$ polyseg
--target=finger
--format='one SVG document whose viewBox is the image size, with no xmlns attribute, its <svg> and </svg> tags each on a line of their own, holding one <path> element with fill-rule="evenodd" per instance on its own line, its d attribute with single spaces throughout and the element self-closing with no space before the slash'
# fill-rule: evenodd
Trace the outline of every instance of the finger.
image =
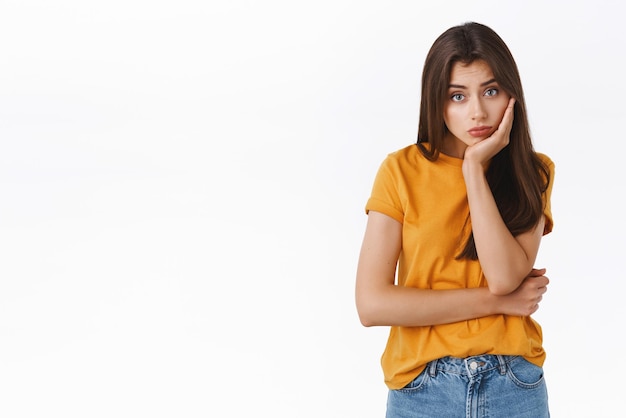
<svg viewBox="0 0 626 418">
<path fill-rule="evenodd" d="M 548 280 L 545 276 L 530 276 L 525 279 L 524 283 L 527 284 L 529 289 L 537 290 L 546 288 L 549 281 Z"/>
<path fill-rule="evenodd" d="M 509 100 L 508 104 L 502 119 L 501 126 L 512 126 L 512 123 L 514 115 L 514 108 L 515 100 L 512 96 Z M 510 125 L 505 125 L 505 121 L 508 124 Z"/>
<path fill-rule="evenodd" d="M 511 97 L 509 100 L 509 102 L 507 108 L 512 110 L 514 107 L 514 105 L 516 101 L 514 97 Z"/>
<path fill-rule="evenodd" d="M 515 98 L 511 97 L 504 112 L 502 119 L 500 123 L 496 132 L 505 132 L 508 136 L 508 131 L 512 128 L 514 109 Z"/>
</svg>

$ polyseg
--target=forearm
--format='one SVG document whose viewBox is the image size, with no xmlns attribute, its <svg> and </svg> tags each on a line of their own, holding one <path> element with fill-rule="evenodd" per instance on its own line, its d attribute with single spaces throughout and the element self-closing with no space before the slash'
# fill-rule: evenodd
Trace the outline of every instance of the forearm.
<svg viewBox="0 0 626 418">
<path fill-rule="evenodd" d="M 516 289 L 532 268 L 536 254 L 528 254 L 517 239 L 511 234 L 501 216 L 485 176 L 483 167 L 479 164 L 466 163 L 463 168 L 467 189 L 473 235 L 479 260 L 490 289 L 495 294 L 508 294 Z"/>
<path fill-rule="evenodd" d="M 357 289 L 357 308 L 362 324 L 366 326 L 426 326 L 443 324 L 478 318 L 499 313 L 500 305 L 500 298 L 494 295 L 486 288 L 442 290 L 429 290 L 390 285 L 386 285 L 376 289 Z"/>
</svg>

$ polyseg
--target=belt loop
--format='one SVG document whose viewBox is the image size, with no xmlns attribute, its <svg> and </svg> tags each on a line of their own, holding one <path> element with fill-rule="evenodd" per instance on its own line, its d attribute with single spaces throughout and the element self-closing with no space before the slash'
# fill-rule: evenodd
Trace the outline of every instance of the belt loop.
<svg viewBox="0 0 626 418">
<path fill-rule="evenodd" d="M 428 373 L 430 377 L 435 377 L 437 372 L 437 364 L 438 360 L 436 359 L 429 363 L 427 367 L 428 369 Z"/>
<path fill-rule="evenodd" d="M 507 364 L 503 356 L 501 355 L 496 355 L 497 359 L 498 359 L 499 365 L 500 374 L 502 375 L 506 374 L 507 368 Z"/>
</svg>

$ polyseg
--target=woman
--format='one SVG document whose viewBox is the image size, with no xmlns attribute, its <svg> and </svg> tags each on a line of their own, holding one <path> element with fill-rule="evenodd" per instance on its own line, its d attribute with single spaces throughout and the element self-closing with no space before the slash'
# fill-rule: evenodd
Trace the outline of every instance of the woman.
<svg viewBox="0 0 626 418">
<path fill-rule="evenodd" d="M 423 71 L 418 142 L 387 156 L 379 169 L 366 209 L 368 220 L 357 269 L 356 302 L 360 319 L 364 326 L 392 326 L 381 363 L 389 393 L 386 417 L 454 417 L 479 416 L 540 418 L 549 416 L 546 388 L 542 368 L 545 357 L 540 326 L 529 316 L 536 311 L 548 284 L 544 269 L 533 269 L 542 236 L 552 230 L 550 199 L 554 166 L 549 158 L 534 151 L 530 136 L 522 87 L 516 64 L 506 44 L 492 29 L 477 23 L 468 23 L 448 29 L 435 41 L 427 56 Z"/>
</svg>

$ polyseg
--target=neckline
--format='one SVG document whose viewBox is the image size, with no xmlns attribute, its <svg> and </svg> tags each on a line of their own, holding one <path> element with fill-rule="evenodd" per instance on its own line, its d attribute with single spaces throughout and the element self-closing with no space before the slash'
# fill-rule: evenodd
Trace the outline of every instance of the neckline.
<svg viewBox="0 0 626 418">
<path fill-rule="evenodd" d="M 438 160 L 442 161 L 444 163 L 455 166 L 460 167 L 462 167 L 463 161 L 463 159 L 461 158 L 454 157 L 440 152 L 438 156 Z"/>
</svg>

